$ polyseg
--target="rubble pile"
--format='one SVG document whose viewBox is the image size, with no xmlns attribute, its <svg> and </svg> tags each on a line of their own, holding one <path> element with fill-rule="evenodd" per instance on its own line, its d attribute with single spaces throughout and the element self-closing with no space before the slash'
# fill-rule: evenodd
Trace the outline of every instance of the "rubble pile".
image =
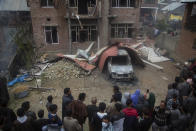
<svg viewBox="0 0 196 131">
<path fill-rule="evenodd" d="M 86 74 L 87 76 L 87 72 L 86 72 L 77 66 L 72 62 L 71 62 L 68 60 L 62 60 L 60 61 L 59 61 L 53 64 L 44 70 L 43 74 L 42 74 L 45 78 L 50 79 L 55 79 L 59 78 L 68 80 L 74 78 L 83 78 Z"/>
</svg>

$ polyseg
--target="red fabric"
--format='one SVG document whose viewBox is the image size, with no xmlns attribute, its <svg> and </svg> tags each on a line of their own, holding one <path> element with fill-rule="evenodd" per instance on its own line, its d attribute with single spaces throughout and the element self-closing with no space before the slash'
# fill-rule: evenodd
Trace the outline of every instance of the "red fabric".
<svg viewBox="0 0 196 131">
<path fill-rule="evenodd" d="M 194 62 L 189 68 L 189 70 L 191 70 L 196 66 L 196 62 Z"/>
<path fill-rule="evenodd" d="M 113 46 L 104 51 L 100 58 L 99 63 L 99 68 L 102 73 L 105 63 L 106 59 L 110 56 L 117 56 L 118 54 L 118 47 L 117 46 Z"/>
<path fill-rule="evenodd" d="M 138 117 L 138 113 L 137 113 L 136 109 L 132 108 L 125 108 L 125 110 L 124 108 L 122 112 L 127 116 L 134 116 Z"/>
</svg>

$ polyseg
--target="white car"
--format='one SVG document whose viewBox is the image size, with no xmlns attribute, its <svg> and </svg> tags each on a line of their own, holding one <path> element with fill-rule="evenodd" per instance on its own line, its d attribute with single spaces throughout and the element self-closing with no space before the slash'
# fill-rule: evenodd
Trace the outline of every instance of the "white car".
<svg viewBox="0 0 196 131">
<path fill-rule="evenodd" d="M 133 70 L 133 67 L 131 62 L 131 58 L 126 50 L 122 49 L 120 49 L 118 50 L 118 54 L 117 56 L 113 56 L 109 58 L 108 63 L 107 65 L 108 69 L 107 75 L 111 78 L 117 80 L 133 80 L 135 77 Z"/>
</svg>

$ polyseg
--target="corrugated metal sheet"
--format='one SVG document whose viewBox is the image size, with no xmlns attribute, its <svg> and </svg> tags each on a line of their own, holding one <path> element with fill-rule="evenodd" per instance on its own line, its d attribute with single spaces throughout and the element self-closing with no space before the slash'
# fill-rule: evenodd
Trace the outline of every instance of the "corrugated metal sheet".
<svg viewBox="0 0 196 131">
<path fill-rule="evenodd" d="M 106 48 L 106 52 L 105 50 L 100 57 L 99 63 L 98 67 L 99 66 L 100 71 L 104 71 L 103 70 L 105 63 L 106 59 L 110 56 L 117 56 L 118 54 L 118 47 L 117 46 L 113 46 L 111 47 L 107 49 Z"/>
<path fill-rule="evenodd" d="M 182 6 L 183 5 L 185 4 L 178 2 L 174 2 L 170 4 L 161 9 L 163 11 L 172 11 Z"/>
<path fill-rule="evenodd" d="M 192 2 L 190 3 L 194 2 L 192 3 L 196 2 L 196 0 L 181 0 L 182 3 Z"/>
<path fill-rule="evenodd" d="M 30 11 L 29 7 L 27 7 L 27 1 L 25 0 L 0 0 L 0 11 Z"/>
<path fill-rule="evenodd" d="M 76 58 L 69 57 L 60 53 L 56 55 L 59 57 L 61 57 L 66 58 L 76 63 L 77 65 L 78 66 L 85 70 L 86 71 L 91 71 L 97 67 L 93 65 L 88 63 L 88 62 L 83 60 L 79 60 Z"/>
</svg>

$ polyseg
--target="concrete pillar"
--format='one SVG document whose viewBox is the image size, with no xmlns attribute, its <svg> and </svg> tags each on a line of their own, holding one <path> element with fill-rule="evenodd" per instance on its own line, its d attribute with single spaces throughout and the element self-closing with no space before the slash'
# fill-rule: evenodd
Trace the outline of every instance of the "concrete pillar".
<svg viewBox="0 0 196 131">
<path fill-rule="evenodd" d="M 187 3 L 185 8 L 183 20 L 183 26 L 186 22 L 188 17 L 191 16 L 192 9 L 193 7 L 193 3 Z"/>
<path fill-rule="evenodd" d="M 99 32 L 98 32 L 100 40 L 100 47 L 102 47 L 108 44 L 109 40 L 109 35 L 110 37 L 109 30 L 109 18 L 108 20 L 109 11 L 110 5 L 109 7 L 110 0 L 100 0 L 101 2 L 101 20 L 100 18 L 98 23 L 99 25 Z"/>
</svg>

